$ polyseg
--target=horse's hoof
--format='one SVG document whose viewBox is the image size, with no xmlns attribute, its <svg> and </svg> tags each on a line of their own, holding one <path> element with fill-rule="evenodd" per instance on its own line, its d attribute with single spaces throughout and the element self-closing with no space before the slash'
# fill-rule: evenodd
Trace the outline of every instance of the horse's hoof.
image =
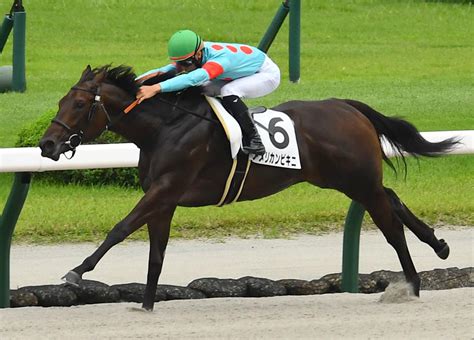
<svg viewBox="0 0 474 340">
<path fill-rule="evenodd" d="M 146 306 L 142 305 L 142 307 L 141 307 L 143 311 L 148 312 L 153 312 L 154 306 Z"/>
<path fill-rule="evenodd" d="M 68 284 L 70 284 L 74 286 L 79 287 L 79 285 L 82 280 L 81 276 L 75 272 L 73 271 L 69 271 L 66 275 L 61 278 L 61 280 Z"/>
<path fill-rule="evenodd" d="M 435 253 L 437 254 L 439 258 L 443 259 L 447 259 L 449 255 L 450 251 L 450 249 L 447 243 L 442 239 L 439 241 L 444 244 L 443 248 L 437 252 Z"/>
</svg>

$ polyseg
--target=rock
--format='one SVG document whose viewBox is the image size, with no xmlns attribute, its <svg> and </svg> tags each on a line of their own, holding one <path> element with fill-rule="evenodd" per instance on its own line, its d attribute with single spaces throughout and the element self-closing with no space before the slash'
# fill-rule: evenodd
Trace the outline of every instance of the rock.
<svg viewBox="0 0 474 340">
<path fill-rule="evenodd" d="M 342 274 L 338 273 L 334 273 L 332 274 L 328 274 L 322 277 L 320 280 L 325 281 L 329 287 L 328 287 L 326 292 L 324 293 L 337 293 L 342 292 L 341 286 L 342 284 Z"/>
<path fill-rule="evenodd" d="M 468 286 L 466 287 L 474 287 L 474 268 L 472 267 L 469 267 L 461 269 L 461 272 L 466 273 L 467 276 L 468 274 Z"/>
<path fill-rule="evenodd" d="M 96 281 L 88 280 L 82 280 L 78 288 L 68 284 L 68 288 L 74 292 L 78 298 L 78 303 L 88 304 L 103 303 L 107 303 L 118 302 L 120 299 L 120 294 L 118 290 L 107 285 L 107 284 Z"/>
<path fill-rule="evenodd" d="M 308 293 L 308 289 L 307 285 L 308 281 L 304 280 L 296 279 L 282 279 L 275 282 L 282 284 L 286 289 L 288 295 L 309 295 Z"/>
<path fill-rule="evenodd" d="M 40 286 L 29 286 L 20 288 L 18 291 L 22 293 L 26 292 L 34 294 L 37 297 L 39 306 L 47 307 L 54 306 L 71 306 L 76 304 L 78 299 L 75 293 L 64 285 L 44 285 Z"/>
<path fill-rule="evenodd" d="M 193 280 L 188 286 L 189 288 L 198 290 L 204 293 L 208 297 L 212 298 L 219 297 L 245 297 L 247 294 L 247 286 L 245 283 L 238 280 L 232 279 L 205 278 L 204 278 Z"/>
<path fill-rule="evenodd" d="M 431 271 L 425 271 L 419 273 L 421 280 L 421 290 L 433 290 L 450 289 L 464 287 L 469 287 L 471 283 L 471 273 L 465 270 L 461 270 L 455 266 L 451 268 L 443 269 L 435 269 Z"/>
<path fill-rule="evenodd" d="M 112 289 L 117 289 L 120 295 L 120 301 L 135 302 L 142 303 L 145 291 L 146 284 L 136 283 L 129 283 L 125 284 L 120 284 L 111 286 Z M 162 301 L 166 301 L 166 294 L 162 291 L 157 289 L 155 296 L 155 302 Z"/>
<path fill-rule="evenodd" d="M 15 290 L 11 290 L 10 293 L 10 307 L 21 307 L 38 306 L 38 300 L 36 296 L 32 293 L 30 292 L 23 292 Z"/>
<path fill-rule="evenodd" d="M 169 285 L 158 285 L 157 291 L 160 291 L 160 294 L 164 294 L 166 296 L 166 300 L 190 299 L 201 299 L 206 298 L 206 295 L 202 292 L 198 290 L 193 289 L 186 287 L 177 286 Z"/>
<path fill-rule="evenodd" d="M 382 291 L 378 285 L 377 286 L 377 282 L 372 275 L 368 274 L 359 274 L 359 292 L 365 294 L 375 293 L 380 292 Z"/>
<path fill-rule="evenodd" d="M 337 273 L 325 275 L 321 279 L 309 281 L 296 279 L 285 279 L 276 281 L 268 279 L 247 276 L 237 280 L 233 279 L 203 278 L 192 281 L 187 287 L 168 285 L 158 285 L 155 296 L 155 301 L 160 301 L 180 299 L 197 299 L 219 297 L 261 297 L 287 295 L 309 295 L 341 292 L 342 274 Z M 11 291 L 10 301 L 11 307 L 36 306 L 69 306 L 81 303 L 102 303 L 124 301 L 142 303 L 146 284 L 134 283 L 122 284 L 111 286 L 95 281 L 83 280 L 78 288 L 67 284 L 57 285 L 30 286 Z M 469 287 L 474 287 L 474 274 L 473 267 L 463 268 L 452 267 L 445 269 L 438 269 L 418 273 L 421 279 L 421 290 L 433 290 Z M 389 284 L 402 283 L 406 285 L 403 272 L 397 272 L 381 270 L 368 274 L 359 274 L 359 293 L 375 293 L 385 291 Z M 405 286 L 395 286 L 394 292 L 407 296 Z M 395 301 L 401 301 L 398 297 Z"/>
<path fill-rule="evenodd" d="M 385 291 L 385 290 L 390 283 L 403 282 L 405 282 L 405 278 L 403 274 L 403 272 L 398 272 L 383 270 L 379 270 L 381 271 L 376 271 L 369 274 L 371 279 L 375 281 L 376 283 L 376 292 L 380 292 Z"/>
<path fill-rule="evenodd" d="M 287 295 L 307 295 L 324 294 L 329 292 L 331 288 L 330 282 L 322 279 L 309 281 L 301 280 L 286 279 L 282 280 L 276 281 L 284 285 L 287 290 Z"/>
<path fill-rule="evenodd" d="M 323 278 L 317 280 L 313 280 L 309 281 L 307 285 L 310 290 L 312 295 L 317 294 L 324 294 L 334 292 L 334 287 L 330 280 L 328 280 L 323 277 Z"/>
<path fill-rule="evenodd" d="M 251 297 L 265 297 L 286 295 L 287 291 L 283 284 L 269 279 L 263 278 L 259 278 L 247 276 L 248 277 L 243 277 L 238 280 L 246 284 L 247 288 L 247 295 Z"/>
</svg>

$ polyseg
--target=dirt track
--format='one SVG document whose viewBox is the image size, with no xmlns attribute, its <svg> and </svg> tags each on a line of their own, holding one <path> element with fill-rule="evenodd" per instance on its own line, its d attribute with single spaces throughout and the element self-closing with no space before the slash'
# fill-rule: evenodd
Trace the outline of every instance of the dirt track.
<svg viewBox="0 0 474 340">
<path fill-rule="evenodd" d="M 473 318 L 474 312 L 472 287 L 445 291 L 425 291 L 419 300 L 395 304 L 386 304 L 378 302 L 381 294 L 337 294 L 313 296 L 290 296 L 273 298 L 217 299 L 174 301 L 160 303 L 154 313 L 148 313 L 132 310 L 138 304 L 109 304 L 62 308 L 29 308 L 5 310 L 0 312 L 2 338 L 46 339 L 67 338 L 87 339 L 124 338 L 198 338 L 215 339 L 234 338 L 238 339 L 261 338 L 271 339 L 280 338 L 292 339 L 311 338 L 326 339 L 330 338 L 431 339 L 471 339 L 474 335 Z"/>
<path fill-rule="evenodd" d="M 474 337 L 474 288 L 464 288 L 444 291 L 422 291 L 421 298 L 406 302 L 389 304 L 378 302 L 382 294 L 334 294 L 314 296 L 289 296 L 270 298 L 244 298 L 171 301 L 157 304 L 155 312 L 147 313 L 134 310 L 139 304 L 114 304 L 92 305 L 64 308 L 24 308 L 0 310 L 0 333 L 2 339 L 19 338 L 82 338 L 236 338 L 240 339 L 257 338 L 394 338 L 439 339 L 444 338 L 469 339 Z M 305 236 L 292 240 L 229 240 L 223 244 L 197 241 L 175 241 L 170 244 L 161 282 L 185 285 L 195 278 L 210 276 L 236 278 L 247 275 L 265 277 L 273 279 L 288 278 L 314 279 L 332 272 L 340 272 L 342 233 L 323 236 Z M 60 276 L 82 260 L 96 246 L 90 245 L 38 247 L 14 246 L 12 252 L 12 287 L 36 284 L 57 283 Z M 445 261 L 439 260 L 431 249 L 408 234 L 408 241 L 415 264 L 420 271 L 438 268 L 473 266 L 473 229 L 457 228 L 455 230 L 441 229 L 436 234 L 446 239 L 451 247 L 451 257 Z M 143 282 L 145 275 L 147 248 L 144 243 L 129 243 L 112 250 L 94 272 L 84 277 L 108 283 Z M 394 252 L 379 233 L 370 232 L 362 234 L 360 272 L 365 273 L 380 269 L 401 270 Z"/>
</svg>

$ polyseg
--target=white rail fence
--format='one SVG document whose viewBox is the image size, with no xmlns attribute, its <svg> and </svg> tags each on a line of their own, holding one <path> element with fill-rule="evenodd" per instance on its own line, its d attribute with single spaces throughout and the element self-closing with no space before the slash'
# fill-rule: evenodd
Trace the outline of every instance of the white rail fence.
<svg viewBox="0 0 474 340">
<path fill-rule="evenodd" d="M 82 145 L 78 147 L 75 157 L 69 160 L 62 155 L 59 161 L 56 162 L 41 156 L 41 152 L 39 148 L 0 148 L 0 172 L 36 172 L 81 169 L 106 168 L 137 167 L 139 156 L 139 150 L 134 144 L 128 143 L 122 143 L 120 144 L 110 144 Z M 422 133 L 423 137 L 432 142 L 437 142 L 447 138 L 456 137 L 460 138 L 460 143 L 456 148 L 451 151 L 451 154 L 470 154 L 474 153 L 474 130 L 461 130 L 459 131 L 448 131 L 426 132 Z M 388 145 L 384 144 L 383 145 L 388 157 L 392 157 L 395 153 Z"/>
</svg>

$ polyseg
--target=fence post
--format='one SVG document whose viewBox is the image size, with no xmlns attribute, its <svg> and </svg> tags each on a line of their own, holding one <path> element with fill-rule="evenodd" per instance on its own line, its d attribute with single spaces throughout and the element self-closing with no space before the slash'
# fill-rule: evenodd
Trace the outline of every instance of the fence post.
<svg viewBox="0 0 474 340">
<path fill-rule="evenodd" d="M 289 30 L 289 76 L 291 82 L 299 82 L 300 78 L 300 41 L 301 19 L 301 0 L 290 0 L 289 3 L 290 3 Z"/>
<path fill-rule="evenodd" d="M 31 180 L 31 174 L 27 172 L 25 173 L 15 173 L 15 175 L 11 191 L 4 209 L 3 213 L 0 217 L 0 300 L 0 308 L 6 308 L 10 306 L 10 254 L 11 242 L 15 226 L 27 196 Z"/>
<path fill-rule="evenodd" d="M 289 12 L 290 15 L 289 24 L 289 69 L 290 81 L 297 83 L 300 78 L 300 52 L 301 8 L 301 0 L 285 0 L 280 6 L 271 23 L 264 35 L 258 46 L 258 48 L 266 53 L 269 49 L 272 43 Z"/>
<path fill-rule="evenodd" d="M 361 226 L 365 212 L 365 209 L 357 201 L 352 201 L 346 217 L 344 229 L 343 244 L 342 275 L 341 291 L 345 292 L 358 293 L 359 265 L 359 250 Z"/>
<path fill-rule="evenodd" d="M 5 45 L 9 35 L 13 27 L 13 19 L 11 15 L 10 14 L 6 14 L 3 21 L 2 25 L 0 29 L 0 54 L 1 54 Z"/>
<path fill-rule="evenodd" d="M 2 67 L 0 74 L 0 92 L 12 91 L 23 92 L 26 90 L 26 82 L 25 69 L 26 59 L 25 55 L 26 35 L 26 13 L 21 0 L 14 0 L 10 13 L 5 16 L 0 31 L 0 52 L 1 54 L 7 41 L 9 34 L 13 29 L 13 61 L 12 70 L 8 67 Z"/>
<path fill-rule="evenodd" d="M 290 0 L 285 0 L 280 6 L 278 10 L 268 28 L 260 42 L 258 48 L 264 52 L 267 53 L 272 43 L 283 23 L 289 11 L 289 7 L 288 2 Z"/>
<path fill-rule="evenodd" d="M 25 62 L 25 58 L 26 30 L 26 11 L 19 11 L 14 13 L 13 41 L 13 64 L 12 87 L 12 91 L 23 92 L 26 90 Z"/>
</svg>

